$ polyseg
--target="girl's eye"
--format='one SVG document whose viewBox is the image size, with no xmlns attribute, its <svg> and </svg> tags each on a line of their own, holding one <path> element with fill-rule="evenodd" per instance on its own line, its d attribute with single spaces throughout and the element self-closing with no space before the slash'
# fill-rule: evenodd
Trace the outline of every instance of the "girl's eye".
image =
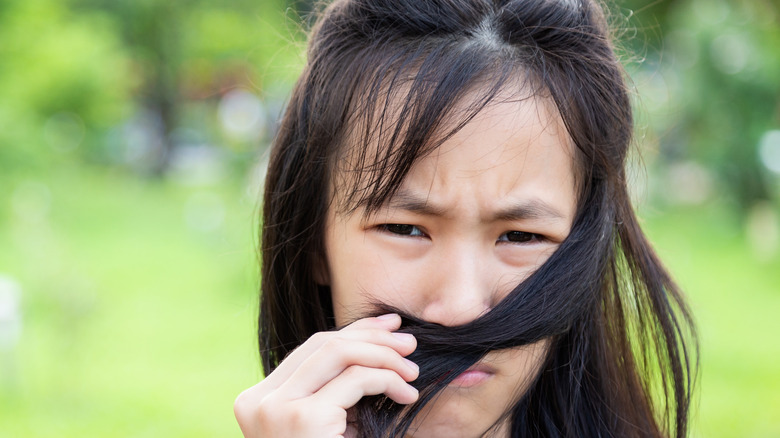
<svg viewBox="0 0 780 438">
<path fill-rule="evenodd" d="M 400 235 L 416 237 L 422 237 L 426 235 L 416 226 L 407 224 L 384 224 L 380 225 L 380 229 L 382 229 L 390 233 Z"/>
<path fill-rule="evenodd" d="M 520 231 L 510 231 L 501 235 L 498 240 L 499 242 L 520 243 L 526 243 L 531 242 L 537 240 L 542 240 L 542 236 L 537 234 Z"/>
</svg>

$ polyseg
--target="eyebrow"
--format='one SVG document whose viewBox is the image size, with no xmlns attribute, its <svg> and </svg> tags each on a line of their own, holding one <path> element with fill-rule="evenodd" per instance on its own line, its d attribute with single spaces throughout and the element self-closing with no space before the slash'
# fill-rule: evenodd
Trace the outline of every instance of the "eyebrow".
<svg viewBox="0 0 780 438">
<path fill-rule="evenodd" d="M 399 209 L 427 216 L 445 216 L 447 212 L 445 208 L 431 205 L 427 199 L 418 196 L 404 189 L 399 189 L 391 198 L 387 204 L 387 207 L 394 209 Z"/>
<path fill-rule="evenodd" d="M 494 213 L 491 219 L 494 221 L 512 221 L 542 219 L 563 219 L 564 215 L 559 210 L 540 199 L 534 198 L 519 203 L 500 210 Z M 399 189 L 397 193 L 387 202 L 387 207 L 393 209 L 399 209 L 426 216 L 442 217 L 447 215 L 447 209 L 441 206 L 431 205 L 426 198 L 423 198 L 407 190 Z"/>
</svg>

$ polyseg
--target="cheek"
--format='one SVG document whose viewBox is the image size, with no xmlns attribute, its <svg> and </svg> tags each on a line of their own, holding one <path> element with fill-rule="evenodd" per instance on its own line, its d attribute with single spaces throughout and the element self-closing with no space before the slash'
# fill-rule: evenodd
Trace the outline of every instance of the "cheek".
<svg viewBox="0 0 780 438">
<path fill-rule="evenodd" d="M 496 256 L 495 271 L 498 277 L 498 290 L 502 299 L 543 265 L 560 245 L 551 243 L 544 243 L 531 247 L 514 247 L 510 245 L 504 245 L 496 247 Z"/>
<path fill-rule="evenodd" d="M 547 240 L 527 245 L 500 244 L 496 246 L 495 252 L 498 259 L 505 265 L 524 271 L 533 271 L 539 268 L 555 251 L 559 247 L 558 243 Z"/>
<path fill-rule="evenodd" d="M 415 309 L 422 290 L 429 286 L 430 276 L 425 275 L 428 268 L 424 259 L 416 257 L 404 257 L 372 239 L 366 238 L 347 242 L 339 248 L 329 248 L 329 268 L 331 280 L 331 290 L 336 321 L 340 327 L 366 315 L 374 310 L 371 305 L 375 303 L 382 303 L 408 311 Z"/>
<path fill-rule="evenodd" d="M 515 403 L 529 389 L 541 370 L 550 347 L 551 340 L 545 339 L 532 344 L 520 347 L 496 351 L 489 353 L 484 360 L 496 366 L 498 373 L 494 386 L 490 392 L 495 400 L 501 400 L 510 405 Z M 496 406 L 497 410 L 501 406 Z"/>
<path fill-rule="evenodd" d="M 515 379 L 518 383 L 520 389 L 524 389 L 536 375 L 540 369 L 549 350 L 552 341 L 548 338 L 529 345 L 505 350 L 497 351 L 489 354 L 495 355 L 490 359 L 497 363 L 507 365 L 503 368 L 508 377 Z"/>
</svg>

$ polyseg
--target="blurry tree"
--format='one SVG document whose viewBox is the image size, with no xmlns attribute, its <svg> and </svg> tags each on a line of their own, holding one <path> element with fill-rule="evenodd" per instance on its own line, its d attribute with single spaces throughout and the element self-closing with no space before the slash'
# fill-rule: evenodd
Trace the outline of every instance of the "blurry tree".
<svg viewBox="0 0 780 438">
<path fill-rule="evenodd" d="M 676 7 L 669 18 L 676 31 L 669 34 L 668 43 L 679 77 L 673 77 L 670 89 L 682 112 L 675 130 L 686 133 L 679 136 L 677 144 L 671 143 L 666 148 L 688 148 L 682 152 L 710 166 L 721 177 L 722 187 L 730 191 L 744 211 L 758 201 L 769 199 L 771 194 L 758 154 L 759 141 L 765 132 L 773 127 L 780 127 L 780 28 L 776 25 L 780 17 L 780 4 L 773 0 L 759 0 L 726 2 L 721 0 L 697 0 Z"/>
<path fill-rule="evenodd" d="M 6 1 L 0 3 L 0 107 L 0 181 L 35 170 L 44 170 L 60 158 L 76 154 L 81 151 L 95 151 L 96 144 L 88 140 L 87 127 L 101 129 L 115 124 L 128 114 L 127 102 L 129 94 L 126 52 L 105 17 L 98 14 L 74 14 L 62 2 L 55 0 Z"/>
<path fill-rule="evenodd" d="M 161 175 L 167 169 L 171 152 L 171 132 L 176 122 L 179 99 L 178 86 L 182 52 L 179 31 L 180 14 L 183 7 L 182 3 L 144 0 L 124 1 L 102 0 L 78 2 L 76 6 L 90 6 L 107 14 L 117 24 L 126 47 L 131 54 L 135 73 L 139 75 L 135 98 L 137 103 L 153 112 L 160 128 L 158 148 L 151 152 L 150 169 L 154 175 Z"/>
<path fill-rule="evenodd" d="M 758 151 L 760 140 L 767 130 L 780 128 L 780 26 L 780 3 L 774 0 L 663 0 L 657 1 L 627 0 L 620 4 L 630 17 L 627 24 L 638 30 L 639 36 L 630 43 L 633 50 L 647 57 L 644 68 L 653 79 L 647 92 L 669 97 L 649 123 L 660 137 L 660 159 L 669 162 L 688 160 L 704 165 L 715 173 L 717 192 L 730 196 L 743 213 L 755 203 L 778 196 L 773 190 L 774 178 L 760 162 Z"/>
<path fill-rule="evenodd" d="M 74 6 L 83 11 L 97 10 L 106 13 L 114 22 L 131 57 L 134 73 L 138 76 L 135 91 L 135 101 L 151 118 L 152 123 L 145 129 L 156 130 L 156 150 L 149 151 L 148 169 L 152 174 L 161 175 L 166 171 L 175 144 L 174 131 L 185 123 L 182 116 L 188 102 L 219 97 L 223 93 L 233 88 L 243 87 L 262 91 L 264 80 L 285 80 L 284 76 L 266 68 L 271 59 L 281 58 L 282 62 L 297 56 L 297 49 L 290 49 L 285 31 L 281 0 L 259 2 L 244 0 L 170 2 L 159 0 L 73 0 Z M 198 129 L 203 129 L 202 120 L 194 123 Z"/>
<path fill-rule="evenodd" d="M 220 97 L 231 89 L 244 88 L 255 94 L 282 95 L 296 74 L 300 61 L 298 28 L 286 16 L 282 0 L 249 1 L 243 0 L 169 2 L 161 0 L 4 0 L 0 5 L 0 170 L 0 181 L 12 173 L 25 173 L 25 169 L 45 166 L 58 156 L 65 159 L 81 158 L 94 162 L 110 163 L 125 162 L 126 125 L 142 120 L 150 134 L 138 141 L 157 148 L 147 157 L 145 169 L 154 174 L 163 174 L 168 166 L 177 128 L 188 127 L 211 140 L 210 145 L 231 145 L 230 140 L 221 137 L 214 114 Z"/>
</svg>

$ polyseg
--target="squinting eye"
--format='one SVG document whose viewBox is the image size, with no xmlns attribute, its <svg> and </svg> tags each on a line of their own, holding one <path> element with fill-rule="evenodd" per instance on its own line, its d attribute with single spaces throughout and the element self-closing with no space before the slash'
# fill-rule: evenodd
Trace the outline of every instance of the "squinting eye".
<svg viewBox="0 0 780 438">
<path fill-rule="evenodd" d="M 534 240 L 540 240 L 541 236 L 537 235 L 537 234 L 519 231 L 510 231 L 501 235 L 498 240 L 500 242 L 521 243 L 525 243 L 530 242 Z"/>
<path fill-rule="evenodd" d="M 421 237 L 425 234 L 417 227 L 413 225 L 405 224 L 384 224 L 379 227 L 382 229 L 393 234 L 408 236 Z"/>
</svg>

